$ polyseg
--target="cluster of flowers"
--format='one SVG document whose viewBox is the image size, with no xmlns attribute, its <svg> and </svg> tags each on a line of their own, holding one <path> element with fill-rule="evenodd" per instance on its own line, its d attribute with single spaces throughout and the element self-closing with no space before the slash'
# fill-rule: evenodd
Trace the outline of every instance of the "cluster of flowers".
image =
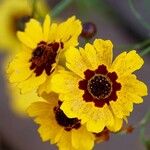
<svg viewBox="0 0 150 150">
<path fill-rule="evenodd" d="M 7 74 L 10 82 L 14 84 L 26 98 L 26 103 L 33 101 L 32 102 L 27 109 L 27 112 L 30 117 L 33 117 L 35 122 L 40 126 L 38 130 L 43 141 L 49 141 L 53 144 L 57 144 L 60 150 L 90 150 L 94 147 L 94 143 L 102 141 L 108 138 L 109 132 L 117 132 L 121 130 L 124 119 L 127 123 L 127 118 L 133 110 L 133 104 L 143 103 L 142 97 L 147 95 L 147 88 L 145 84 L 137 79 L 133 72 L 141 68 L 144 62 L 142 58 L 133 50 L 129 52 L 122 52 L 113 62 L 113 43 L 109 40 L 95 39 L 93 44 L 87 43 L 84 48 L 78 48 L 78 39 L 82 31 L 82 26 L 80 21 L 74 16 L 61 23 L 51 23 L 51 19 L 48 14 L 42 24 L 34 19 L 30 19 L 26 25 L 24 31 L 18 31 L 17 35 L 20 41 L 22 47 L 9 64 L 7 71 Z M 33 94 L 34 96 L 33 100 L 31 100 Z"/>
</svg>

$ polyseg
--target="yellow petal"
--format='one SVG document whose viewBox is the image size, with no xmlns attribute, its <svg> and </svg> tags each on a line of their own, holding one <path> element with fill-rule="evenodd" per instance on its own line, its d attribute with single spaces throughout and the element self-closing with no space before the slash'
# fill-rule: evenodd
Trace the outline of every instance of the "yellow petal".
<svg viewBox="0 0 150 150">
<path fill-rule="evenodd" d="M 105 104 L 102 109 L 103 114 L 104 118 L 104 121 L 107 127 L 109 124 L 110 126 L 114 124 L 114 118 L 109 106 L 106 104 Z M 98 113 L 98 108 L 97 111 Z"/>
<path fill-rule="evenodd" d="M 135 75 L 130 75 L 128 76 L 124 76 L 124 77 L 120 79 L 120 81 L 122 85 L 122 90 L 123 90 L 127 93 L 131 93 L 135 95 L 142 96 L 146 96 L 148 92 L 147 91 L 147 86 L 142 82 L 137 79 Z"/>
<path fill-rule="evenodd" d="M 42 84 L 39 86 L 38 90 L 38 94 L 41 95 L 44 93 L 51 93 L 52 91 L 52 77 L 60 71 L 58 70 L 63 70 L 65 69 L 61 66 L 57 65 L 57 66 L 53 72 L 52 72 L 50 76 L 47 76 L 46 81 Z"/>
<path fill-rule="evenodd" d="M 51 130 L 51 128 L 52 127 L 43 125 L 39 127 L 38 131 L 40 135 L 40 137 L 41 137 L 43 142 L 48 141 L 50 139 L 51 133 L 50 134 Z"/>
<path fill-rule="evenodd" d="M 59 148 L 59 150 L 76 150 L 72 147 L 71 142 L 71 133 L 69 132 L 64 131 L 60 138 L 60 139 L 57 144 L 57 145 Z"/>
<path fill-rule="evenodd" d="M 78 75 L 82 78 L 84 78 L 84 70 L 85 72 L 88 68 L 86 63 L 82 57 L 78 49 L 71 47 L 73 48 L 68 49 L 65 54 L 66 58 L 66 66 L 73 72 Z"/>
<path fill-rule="evenodd" d="M 111 65 L 112 61 L 113 54 L 112 50 L 113 46 L 111 41 L 109 40 L 105 40 L 105 41 L 101 39 L 96 39 L 94 42 L 94 46 L 96 50 L 98 61 L 99 59 L 99 64 L 103 64 L 109 67 Z"/>
<path fill-rule="evenodd" d="M 49 141 L 53 144 L 56 143 L 55 139 L 57 135 L 57 134 L 61 132 L 62 128 L 60 127 L 53 121 L 54 122 L 51 122 L 48 124 L 43 123 L 39 128 L 38 131 L 40 135 L 40 136 L 42 139 L 42 141 L 46 141 L 51 140 Z"/>
<path fill-rule="evenodd" d="M 97 68 L 99 64 L 99 60 L 98 59 L 100 58 L 97 58 L 97 54 L 95 49 L 94 46 L 88 43 L 85 45 L 85 49 L 80 48 L 80 52 L 82 56 L 82 57 L 86 63 L 87 65 L 88 63 L 88 68 L 93 70 L 97 69 Z"/>
<path fill-rule="evenodd" d="M 20 41 L 28 47 L 32 49 L 36 48 L 37 44 L 37 43 L 32 40 L 31 37 L 30 37 L 26 34 L 23 32 L 19 32 L 21 31 L 17 32 L 17 35 Z"/>
<path fill-rule="evenodd" d="M 57 28 L 58 30 L 58 25 L 56 23 L 52 23 L 50 27 L 49 35 L 48 36 L 49 42 L 53 42 L 55 39 L 58 43 L 60 41 L 56 38 Z"/>
<path fill-rule="evenodd" d="M 130 99 L 133 103 L 138 104 L 142 103 L 143 102 L 143 98 L 137 95 L 131 93 L 127 93 L 127 96 L 131 98 Z"/>
<path fill-rule="evenodd" d="M 19 83 L 18 86 L 21 90 L 21 93 L 24 93 L 37 89 L 39 85 L 41 85 L 46 79 L 46 74 L 44 73 L 43 72 L 40 76 L 36 77 L 36 76 L 33 72 L 32 76 L 31 76 L 27 79 Z"/>
<path fill-rule="evenodd" d="M 43 115 L 43 116 L 49 114 L 50 108 L 49 104 L 45 102 L 35 102 L 33 103 L 28 107 L 27 112 L 30 117 L 34 117 L 38 116 Z"/>
<path fill-rule="evenodd" d="M 72 133 L 72 144 L 75 149 L 90 150 L 94 147 L 94 135 L 92 133 L 88 132 L 86 128 L 84 127 L 80 127 L 79 129 L 75 130 L 73 128 Z"/>
<path fill-rule="evenodd" d="M 61 97 L 61 95 L 58 97 L 62 100 L 65 100 L 61 106 L 61 108 L 66 115 L 70 118 L 74 118 L 76 117 L 80 119 L 82 118 L 82 124 L 86 122 L 88 119 L 87 115 L 88 115 L 89 112 L 90 114 L 90 108 L 92 107 L 89 107 L 86 105 L 85 104 L 83 101 L 79 100 L 79 98 L 75 96 L 76 95 L 77 95 L 75 92 L 74 97 L 73 95 L 71 98 L 71 93 L 68 97 L 68 93 L 65 97 Z M 87 112 L 87 114 L 84 113 Z"/>
<path fill-rule="evenodd" d="M 71 46 L 76 46 L 78 43 L 78 36 L 80 35 L 82 28 L 81 23 L 78 19 L 77 21 L 74 15 L 73 17 L 70 18 L 66 21 L 58 25 L 58 27 L 56 35 L 56 39 L 60 39 L 60 42 L 61 40 L 64 44 L 64 47 L 65 49 L 70 47 Z"/>
<path fill-rule="evenodd" d="M 111 100 L 110 105 L 115 116 L 121 119 L 125 118 L 123 117 L 125 116 L 129 116 L 130 115 L 130 111 L 128 109 L 128 105 L 126 106 L 122 105 L 125 103 L 122 103 L 121 97 L 122 98 L 121 96 L 120 99 L 116 99 L 118 100 L 114 102 L 113 100 L 112 102 Z M 125 98 L 124 102 L 126 100 Z"/>
<path fill-rule="evenodd" d="M 91 120 L 87 122 L 86 126 L 88 131 L 97 133 L 101 132 L 104 128 L 105 126 L 104 121 L 100 120 L 96 121 L 98 120 L 93 121 L 95 120 Z"/>
<path fill-rule="evenodd" d="M 19 89 L 17 87 L 13 86 L 11 86 L 10 89 L 12 94 L 11 94 L 12 96 L 11 105 L 13 109 L 17 114 L 22 115 L 26 115 L 26 110 L 29 106 L 32 103 L 37 101 L 41 101 L 44 99 L 38 96 L 37 95 L 36 91 L 35 90 L 25 94 L 21 94 Z"/>
<path fill-rule="evenodd" d="M 31 40 L 35 42 L 37 44 L 41 41 L 43 40 L 43 33 L 41 25 L 38 21 L 34 19 L 30 19 L 30 20 L 26 25 L 25 32 L 24 32 L 27 36 L 31 38 Z"/>
<path fill-rule="evenodd" d="M 113 70 L 111 71 L 116 71 L 119 76 L 121 76 L 125 75 L 130 74 L 139 69 L 140 69 L 144 62 L 142 58 L 137 54 L 135 50 L 133 50 L 128 53 L 124 52 L 119 55 L 114 61 L 111 68 Z"/>
<path fill-rule="evenodd" d="M 53 72 L 51 75 L 47 77 L 45 82 L 43 84 L 39 85 L 38 90 L 38 94 L 41 95 L 44 93 L 51 93 L 52 92 L 51 81 L 53 74 Z"/>
<path fill-rule="evenodd" d="M 13 60 L 11 61 L 7 70 L 8 76 L 9 74 L 9 79 L 11 83 L 23 81 L 28 78 L 31 75 L 32 71 L 28 68 L 30 68 L 30 64 L 29 61 L 30 57 L 29 53 L 25 52 L 20 52 L 22 53 L 17 54 Z"/>
<path fill-rule="evenodd" d="M 51 85 L 51 87 L 54 92 L 63 93 L 73 92 L 78 89 L 78 83 L 79 79 L 76 75 L 71 72 L 67 71 L 62 71 L 64 70 L 60 71 L 59 72 L 59 73 L 52 76 Z"/>
<path fill-rule="evenodd" d="M 50 16 L 48 15 L 46 15 L 43 26 L 43 29 L 44 39 L 47 43 L 48 39 L 48 38 L 50 30 L 50 22 L 51 24 Z"/>
<path fill-rule="evenodd" d="M 107 127 L 110 131 L 115 132 L 119 131 L 122 127 L 123 121 L 124 120 L 116 117 L 114 117 L 114 124 L 111 126 L 107 126 Z"/>
<path fill-rule="evenodd" d="M 114 118 L 112 113 L 107 105 L 105 105 L 101 108 L 90 108 L 94 110 L 93 111 L 90 115 L 89 113 L 89 119 L 87 123 L 87 128 L 89 131 L 98 133 L 102 131 L 103 130 L 105 126 L 110 126 L 114 124 Z"/>
</svg>

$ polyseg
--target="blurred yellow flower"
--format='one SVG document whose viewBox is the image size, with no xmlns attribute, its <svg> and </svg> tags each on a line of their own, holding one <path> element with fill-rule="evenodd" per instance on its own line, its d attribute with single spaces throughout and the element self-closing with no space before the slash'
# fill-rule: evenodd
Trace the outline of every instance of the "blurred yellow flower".
<svg viewBox="0 0 150 150">
<path fill-rule="evenodd" d="M 52 93 L 51 93 L 44 102 L 36 102 L 32 104 L 29 107 L 27 111 L 30 117 L 35 117 L 35 122 L 40 125 L 39 129 L 38 130 L 43 141 L 49 141 L 49 139 L 52 144 L 56 144 L 59 148 L 59 150 L 91 150 L 94 146 L 94 138 L 95 140 L 94 134 L 87 131 L 86 127 L 80 124 L 80 120 L 76 118 L 68 118 L 63 112 L 60 108 L 62 102 L 58 100 L 58 96 L 56 94 Z"/>
<path fill-rule="evenodd" d="M 16 56 L 9 65 L 9 67 L 7 71 L 11 83 L 18 83 L 17 85 L 21 90 L 22 93 L 28 92 L 38 88 L 40 86 L 42 91 L 43 90 L 48 90 L 45 92 L 49 92 L 50 88 L 46 89 L 46 88 L 50 81 L 49 80 L 51 79 L 51 75 L 54 71 L 59 61 L 60 56 L 65 50 L 71 46 L 75 46 L 78 45 L 78 37 L 81 32 L 81 25 L 80 21 L 75 18 L 74 16 L 70 18 L 66 21 L 62 23 L 58 24 L 54 23 L 51 24 L 50 16 L 46 15 L 44 22 L 42 27 L 38 20 L 32 19 L 26 24 L 25 32 L 18 32 L 18 36 L 20 40 L 24 45 L 24 47 L 21 52 L 16 55 Z"/>
<path fill-rule="evenodd" d="M 113 45 L 112 45 L 111 41 L 107 40 L 96 39 L 93 44 L 86 44 L 84 49 L 82 48 L 77 49 L 73 47 L 67 50 L 65 54 L 66 58 L 66 65 L 69 71 L 61 70 L 56 74 L 52 78 L 52 83 L 51 87 L 55 92 L 59 93 L 59 97 L 63 102 L 61 108 L 68 117 L 76 117 L 80 119 L 82 123 L 86 123 L 88 131 L 99 133 L 106 127 L 111 131 L 117 132 L 122 126 L 123 119 L 130 115 L 133 110 L 133 103 L 139 103 L 143 102 L 142 96 L 147 95 L 147 88 L 145 84 L 137 79 L 135 75 L 131 74 L 136 70 L 140 69 L 144 62 L 142 58 L 137 54 L 135 50 L 128 52 L 122 52 L 112 63 L 112 55 L 113 57 L 112 49 Z"/>
<path fill-rule="evenodd" d="M 20 30 L 24 30 L 25 22 L 27 22 L 30 18 L 32 15 L 32 7 L 29 0 L 2 0 L 0 4 L 0 9 L 1 13 L 0 18 L 1 25 L 0 26 L 0 48 L 2 50 L 9 50 L 9 52 L 15 53 L 20 47 L 20 45 L 19 40 L 18 40 L 16 35 L 16 31 Z M 48 12 L 48 8 L 46 4 L 45 4 L 43 0 L 38 0 L 36 6 L 36 10 L 37 8 L 38 15 L 42 16 L 46 14 Z"/>
</svg>

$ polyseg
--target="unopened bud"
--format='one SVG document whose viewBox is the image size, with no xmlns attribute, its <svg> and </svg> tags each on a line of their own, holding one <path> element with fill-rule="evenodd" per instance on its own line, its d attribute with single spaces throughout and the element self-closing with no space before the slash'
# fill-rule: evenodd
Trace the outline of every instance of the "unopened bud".
<svg viewBox="0 0 150 150">
<path fill-rule="evenodd" d="M 83 29 L 82 30 L 81 37 L 88 39 L 92 38 L 93 36 L 94 38 L 94 34 L 95 35 L 97 31 L 96 26 L 94 23 L 90 22 L 87 22 L 83 24 L 82 27 Z"/>
</svg>

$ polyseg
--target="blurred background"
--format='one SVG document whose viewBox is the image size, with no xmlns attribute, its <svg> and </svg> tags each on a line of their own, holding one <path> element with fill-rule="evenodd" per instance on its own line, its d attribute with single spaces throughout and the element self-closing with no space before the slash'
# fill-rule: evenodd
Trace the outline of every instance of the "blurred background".
<svg viewBox="0 0 150 150">
<path fill-rule="evenodd" d="M 84 0 L 73 0 L 71 4 L 58 16 L 57 16 L 56 20 L 63 20 L 75 14 L 82 22 L 94 22 L 97 28 L 97 33 L 94 38 L 110 39 L 114 45 L 114 50 L 115 56 L 123 50 L 130 50 L 136 48 L 140 52 L 145 49 L 150 47 L 150 8 L 150 0 Z M 55 146 L 49 144 L 48 142 L 44 143 L 41 140 L 37 132 L 37 127 L 31 119 L 24 117 L 18 116 L 12 109 L 10 105 L 11 98 L 7 85 L 7 81 L 5 75 L 5 71 L 3 66 L 6 58 L 8 57 L 9 53 L 8 51 L 1 51 L 0 54 L 0 150 L 56 150 Z M 140 139 L 139 130 L 141 129 L 137 128 L 130 134 L 124 135 L 111 135 L 110 140 L 106 142 L 99 144 L 95 145 L 95 150 L 133 150 L 144 150 L 146 149 Z M 144 98 L 144 103 L 140 105 L 134 105 L 134 110 L 132 114 L 129 119 L 129 124 L 134 125 L 138 124 L 145 115 L 150 109 L 150 95 Z M 144 66 L 137 74 L 139 79 L 143 81 L 147 84 L 149 89 L 150 83 L 150 57 L 148 53 L 144 58 L 145 62 Z M 51 11 L 61 0 L 47 0 L 46 2 Z M 145 136 L 150 139 L 150 122 L 147 126 Z M 4 0 L 0 0 L 0 8 L 3 3 Z M 0 40 L 3 40 L 2 34 L 0 36 Z M 81 38 L 82 42 L 84 40 Z"/>
</svg>

